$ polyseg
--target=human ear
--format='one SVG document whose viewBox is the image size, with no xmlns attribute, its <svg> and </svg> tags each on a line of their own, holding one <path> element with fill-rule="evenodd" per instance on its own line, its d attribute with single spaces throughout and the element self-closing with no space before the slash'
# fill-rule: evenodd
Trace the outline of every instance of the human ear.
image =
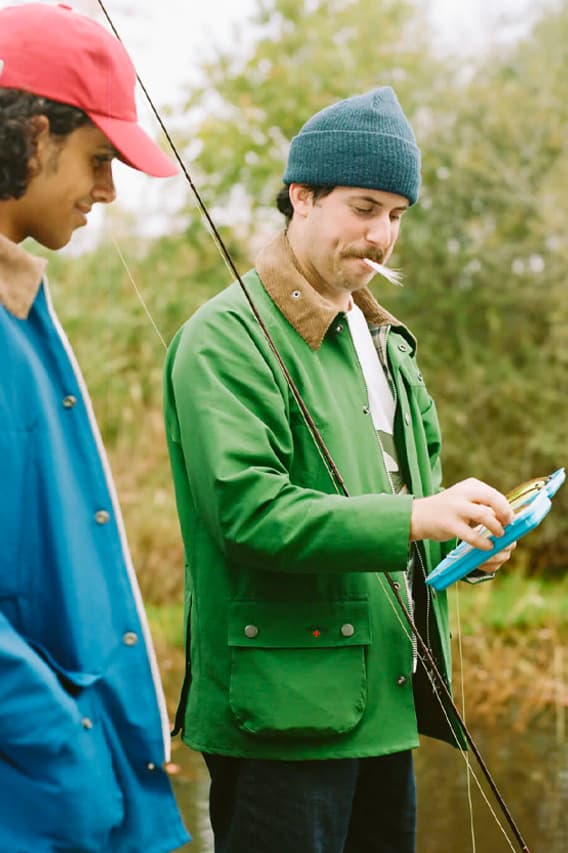
<svg viewBox="0 0 568 853">
<path fill-rule="evenodd" d="M 46 160 L 48 150 L 51 144 L 50 124 L 48 118 L 44 115 L 37 115 L 30 118 L 30 123 L 32 129 L 33 150 L 29 158 L 28 165 L 28 173 L 30 179 L 41 173 L 43 164 Z"/>
<path fill-rule="evenodd" d="M 308 215 L 313 205 L 313 200 L 312 191 L 305 185 L 297 183 L 292 183 L 289 187 L 289 197 L 296 216 L 305 217 Z"/>
</svg>

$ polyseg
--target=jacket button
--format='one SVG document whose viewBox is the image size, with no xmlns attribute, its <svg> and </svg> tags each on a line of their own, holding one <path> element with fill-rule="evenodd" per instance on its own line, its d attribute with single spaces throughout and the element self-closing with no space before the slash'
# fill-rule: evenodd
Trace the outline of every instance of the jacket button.
<svg viewBox="0 0 568 853">
<path fill-rule="evenodd" d="M 84 729 L 89 730 L 93 728 L 93 724 L 90 718 L 86 717 L 81 720 L 81 725 L 82 725 Z"/>
<path fill-rule="evenodd" d="M 302 294 L 301 295 L 301 291 L 297 290 L 293 290 L 291 294 L 292 298 L 296 300 L 300 299 Z"/>
<path fill-rule="evenodd" d="M 410 414 L 407 412 L 406 411 L 405 418 L 405 422 L 408 426 L 410 423 Z"/>
<path fill-rule="evenodd" d="M 126 632 L 123 636 L 123 643 L 127 646 L 134 646 L 138 641 L 138 635 L 134 632 Z"/>
<path fill-rule="evenodd" d="M 245 636 L 250 639 L 254 638 L 258 635 L 259 631 L 258 627 L 254 625 L 250 624 L 245 626 L 244 631 Z"/>
<path fill-rule="evenodd" d="M 400 588 L 400 583 L 398 582 L 393 582 L 393 585 L 394 589 L 398 591 Z"/>
<path fill-rule="evenodd" d="M 364 415 L 369 415 L 370 411 L 370 407 L 366 405 L 367 406 L 364 406 L 362 410 Z"/>
<path fill-rule="evenodd" d="M 347 623 L 341 626 L 341 632 L 342 636 L 348 638 L 353 636 L 355 632 L 355 629 L 353 625 L 349 623 Z"/>
<path fill-rule="evenodd" d="M 102 525 L 107 523 L 110 519 L 110 514 L 105 510 L 100 510 L 95 513 L 95 520 L 97 524 Z"/>
<path fill-rule="evenodd" d="M 397 679 L 397 685 L 399 686 L 403 686 L 406 684 L 407 680 L 407 679 L 404 675 L 400 675 Z"/>
<path fill-rule="evenodd" d="M 338 335 L 339 334 L 343 331 L 343 325 L 340 323 L 335 326 L 335 331 Z"/>
<path fill-rule="evenodd" d="M 68 395 L 63 398 L 62 404 L 64 408 L 69 409 L 73 408 L 77 402 L 77 398 L 73 395 Z"/>
<path fill-rule="evenodd" d="M 404 352 L 408 351 L 408 347 L 406 344 L 402 343 L 398 345 L 398 349 L 402 352 Z"/>
<path fill-rule="evenodd" d="M 156 769 L 156 764 L 153 762 L 148 762 L 146 765 L 147 770 L 151 771 L 155 771 Z"/>
</svg>

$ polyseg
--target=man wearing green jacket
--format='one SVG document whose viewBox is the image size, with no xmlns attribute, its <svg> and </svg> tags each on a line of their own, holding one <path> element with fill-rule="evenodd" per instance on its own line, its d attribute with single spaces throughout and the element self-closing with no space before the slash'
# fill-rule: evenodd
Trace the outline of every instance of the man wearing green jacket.
<svg viewBox="0 0 568 853">
<path fill-rule="evenodd" d="M 471 478 L 441 492 L 439 428 L 434 406 L 415 361 L 416 342 L 410 332 L 375 300 L 366 286 L 374 274 L 367 261 L 385 265 L 394 249 L 404 212 L 418 199 L 421 154 L 393 90 L 387 87 L 334 104 L 311 118 L 292 142 L 279 207 L 287 219 L 287 228 L 262 251 L 244 283 L 343 481 L 335 474 L 239 284 L 232 285 L 200 309 L 176 336 L 168 354 L 165 383 L 166 427 L 186 557 L 188 673 L 178 716 L 185 743 L 203 752 L 212 778 L 210 807 L 217 853 L 412 853 L 415 841 L 415 795 L 411 753 L 421 732 L 456 743 L 460 737 L 431 688 L 400 607 L 384 576 L 389 572 L 446 679 L 451 679 L 446 597 L 427 588 L 423 581 L 456 536 L 482 548 L 488 545 L 473 528 L 482 523 L 498 536 L 513 516 L 505 497 L 487 485 Z M 484 568 L 494 572 L 510 554 L 505 551 Z"/>
</svg>

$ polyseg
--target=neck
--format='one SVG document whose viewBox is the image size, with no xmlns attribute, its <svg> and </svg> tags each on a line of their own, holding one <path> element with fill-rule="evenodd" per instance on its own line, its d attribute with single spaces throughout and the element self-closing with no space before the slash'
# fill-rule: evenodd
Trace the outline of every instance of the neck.
<svg viewBox="0 0 568 853">
<path fill-rule="evenodd" d="M 17 226 L 15 214 L 15 205 L 18 203 L 14 200 L 10 200 L 0 202 L 0 235 L 15 243 L 20 243 L 25 237 L 20 234 L 20 230 Z"/>
</svg>

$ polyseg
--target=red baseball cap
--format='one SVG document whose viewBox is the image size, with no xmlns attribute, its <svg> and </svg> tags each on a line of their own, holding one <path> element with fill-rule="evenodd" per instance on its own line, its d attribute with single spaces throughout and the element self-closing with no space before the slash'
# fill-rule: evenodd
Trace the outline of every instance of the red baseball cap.
<svg viewBox="0 0 568 853">
<path fill-rule="evenodd" d="M 166 177 L 177 173 L 177 167 L 138 124 L 135 96 L 136 73 L 133 64 L 121 43 L 98 23 L 64 5 L 53 6 L 42 3 L 32 3 L 0 9 L 0 87 L 17 89 L 80 108 L 107 137 L 124 162 L 136 169 L 153 176 Z"/>
</svg>

